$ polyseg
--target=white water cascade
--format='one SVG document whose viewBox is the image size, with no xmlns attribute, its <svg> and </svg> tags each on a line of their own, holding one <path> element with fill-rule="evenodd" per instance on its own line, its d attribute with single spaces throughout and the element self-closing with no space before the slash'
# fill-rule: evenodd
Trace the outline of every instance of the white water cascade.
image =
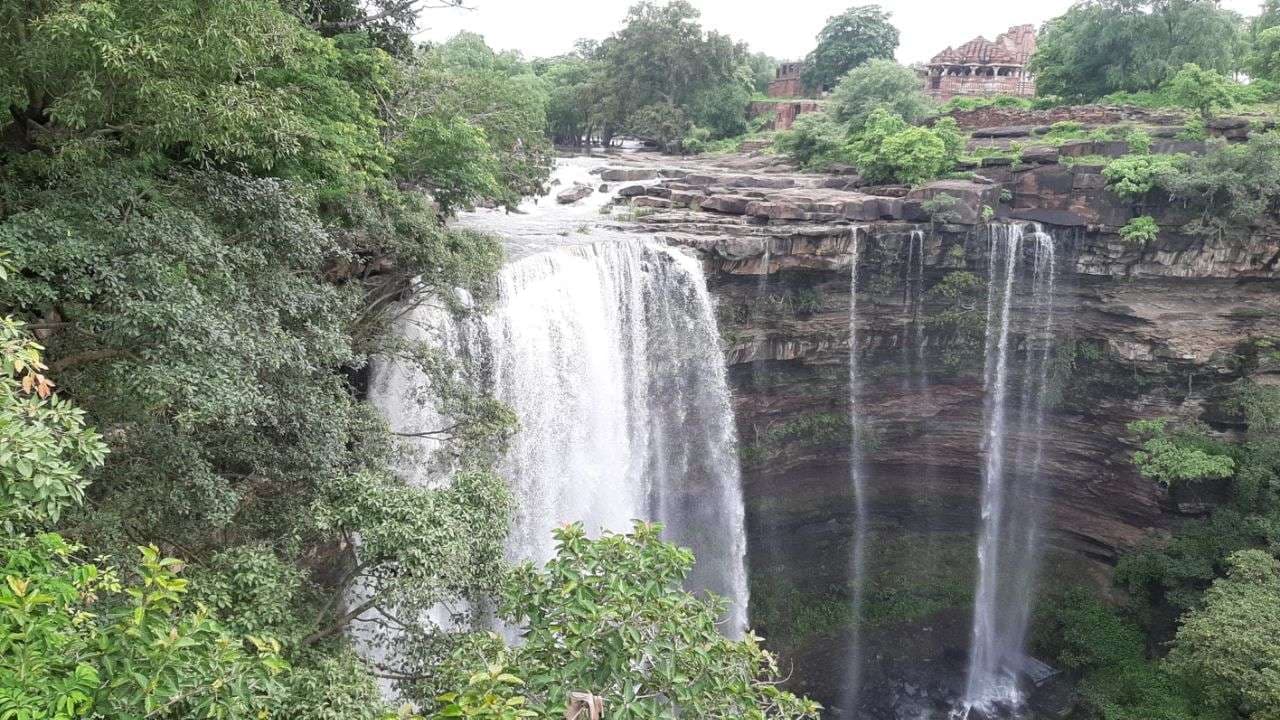
<svg viewBox="0 0 1280 720">
<path fill-rule="evenodd" d="M 1016 707 L 1023 701 L 1018 686 L 1019 673 L 1026 663 L 1025 644 L 1039 555 L 1041 472 L 1043 458 L 1044 398 L 1050 359 L 1056 269 L 1053 238 L 1032 224 L 1031 247 L 1025 247 L 1026 229 L 1022 224 L 999 225 L 990 227 L 985 379 L 986 399 L 983 450 L 985 454 L 980 537 L 978 543 L 978 570 L 966 704 L 968 708 Z M 1020 261 L 1031 251 L 1030 306 L 1027 310 L 1025 351 L 1017 354 L 1011 346 L 1011 327 Z M 1020 398 L 1010 424 L 1010 377 L 1021 377 Z"/>
<path fill-rule="evenodd" d="M 496 395 L 514 409 L 522 424 L 503 468 L 518 501 L 509 544 L 511 559 L 547 560 L 554 551 L 550 530 L 564 522 L 582 520 L 589 531 L 629 529 L 632 518 L 662 521 L 668 538 L 693 549 L 697 559 L 690 586 L 711 591 L 730 600 L 729 629 L 733 635 L 745 630 L 747 601 L 744 519 L 734 428 L 713 306 L 698 262 L 683 252 L 642 242 L 618 241 L 582 245 L 524 258 L 508 266 L 501 277 L 500 304 L 488 323 Z"/>
<path fill-rule="evenodd" d="M 666 538 L 693 549 L 698 560 L 688 583 L 691 589 L 712 591 L 729 601 L 725 633 L 737 637 L 747 628 L 746 543 L 735 430 L 713 306 L 699 262 L 683 252 L 612 233 L 608 241 L 564 246 L 520 258 L 501 270 L 497 305 L 485 318 L 454 318 L 426 305 L 412 313 L 402 331 L 411 339 L 427 339 L 468 369 L 468 379 L 485 385 L 517 414 L 519 427 L 501 469 L 515 497 L 515 511 L 507 546 L 509 560 L 544 562 L 554 555 L 553 528 L 579 520 L 593 536 L 604 530 L 624 533 L 636 519 L 663 522 Z M 371 396 L 398 433 L 414 433 L 448 424 L 431 408 L 427 378 L 393 363 L 377 370 Z M 448 469 L 435 466 L 430 439 L 417 439 L 418 449 L 399 469 L 407 481 L 427 485 L 446 481 Z"/>
<path fill-rule="evenodd" d="M 843 688 L 844 717 L 857 718 L 861 693 L 864 657 L 861 644 L 862 618 L 866 579 L 866 550 L 869 520 L 863 463 L 863 437 L 858 398 L 862 381 L 859 370 L 858 327 L 857 299 L 860 252 L 859 235 L 863 228 L 856 226 L 850 230 L 850 251 L 851 256 L 849 322 L 849 417 L 851 429 L 849 456 L 849 473 L 854 502 L 854 533 L 850 561 L 851 615 L 848 667 Z"/>
</svg>

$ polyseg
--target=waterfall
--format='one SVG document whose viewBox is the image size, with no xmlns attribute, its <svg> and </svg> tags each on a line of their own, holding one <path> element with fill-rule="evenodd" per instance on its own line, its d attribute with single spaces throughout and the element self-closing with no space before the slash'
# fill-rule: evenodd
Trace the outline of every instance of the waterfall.
<svg viewBox="0 0 1280 720">
<path fill-rule="evenodd" d="M 628 531 L 633 518 L 663 522 L 668 539 L 693 549 L 698 560 L 689 582 L 692 589 L 712 591 L 729 601 L 727 634 L 738 636 L 747 626 L 746 545 L 735 430 L 713 305 L 698 261 L 680 251 L 642 242 L 617 241 L 575 246 L 527 257 L 508 265 L 501 274 L 499 305 L 487 320 L 486 342 L 494 393 L 514 410 L 521 424 L 502 469 L 517 500 L 508 546 L 510 559 L 543 562 L 554 554 L 551 530 L 564 522 L 582 521 L 589 531 Z"/>
<path fill-rule="evenodd" d="M 849 316 L 849 415 L 851 430 L 849 457 L 849 474 L 854 503 L 854 534 L 850 560 L 851 604 L 851 631 L 848 668 L 844 688 L 845 717 L 856 717 L 861 689 L 863 669 L 863 656 L 861 644 L 862 616 L 866 577 L 866 549 L 869 520 L 863 463 L 863 441 L 858 400 L 861 383 L 859 370 L 857 293 L 860 252 L 859 233 L 863 228 L 855 226 L 850 232 L 850 252 L 851 256 Z"/>
<path fill-rule="evenodd" d="M 1019 261 L 1024 254 L 1024 225 L 991 225 L 990 234 L 984 383 L 986 391 L 983 445 L 985 456 L 981 512 L 982 525 L 978 545 L 978 569 L 966 703 L 970 707 L 989 707 L 995 704 L 1019 705 L 1018 673 L 1025 660 L 1025 643 L 1038 559 L 1040 512 L 1038 498 L 1043 452 L 1043 399 L 1048 377 L 1053 319 L 1052 309 L 1056 271 L 1053 239 L 1034 224 L 1030 315 L 1025 351 L 1020 363 L 1021 391 L 1015 427 L 1011 430 L 1008 420 L 1011 363 L 1018 361 L 1011 351 L 1010 327 Z M 1012 469 L 1006 467 L 1009 439 L 1014 436 L 1014 460 Z"/>
</svg>

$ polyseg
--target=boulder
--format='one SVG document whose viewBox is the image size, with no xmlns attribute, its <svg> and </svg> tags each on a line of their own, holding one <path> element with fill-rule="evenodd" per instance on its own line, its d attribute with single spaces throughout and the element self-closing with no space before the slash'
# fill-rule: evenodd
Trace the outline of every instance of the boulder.
<svg viewBox="0 0 1280 720">
<path fill-rule="evenodd" d="M 1023 150 L 1021 157 L 1022 162 L 1026 163 L 1049 164 L 1058 162 L 1060 154 L 1056 147 L 1031 147 Z"/>
<path fill-rule="evenodd" d="M 941 195 L 952 196 L 958 200 L 949 211 L 948 223 L 968 225 L 974 225 L 981 221 L 984 206 L 995 207 L 999 204 L 999 191 L 995 186 L 960 180 L 943 180 L 929 183 L 909 193 L 904 204 L 903 219 L 918 221 L 933 219 L 924 209 L 925 203 Z"/>
<path fill-rule="evenodd" d="M 1128 142 L 1118 140 L 1113 141 L 1101 140 L 1080 140 L 1064 143 L 1059 148 L 1059 154 L 1064 157 L 1078 157 L 1094 155 L 1109 157 L 1121 157 L 1129 152 Z"/>
<path fill-rule="evenodd" d="M 601 172 L 601 180 L 612 182 L 623 181 L 634 181 L 654 179 L 658 177 L 658 171 L 652 168 L 611 168 Z"/>
<path fill-rule="evenodd" d="M 810 213 L 798 205 L 785 202 L 753 201 L 747 205 L 745 214 L 759 218 L 766 218 L 772 220 L 805 220 L 810 219 Z"/>
<path fill-rule="evenodd" d="M 557 202 L 561 204 L 571 204 L 579 201 L 593 193 L 593 189 L 591 186 L 579 183 L 562 191 L 556 195 Z"/>
<path fill-rule="evenodd" d="M 633 199 L 631 203 L 633 207 L 644 207 L 665 209 L 673 207 L 671 201 L 666 199 L 648 196 L 641 196 Z"/>
<path fill-rule="evenodd" d="M 753 202 L 752 198 L 739 195 L 713 195 L 700 201 L 700 206 L 702 210 L 739 215 L 745 214 L 749 204 Z"/>
<path fill-rule="evenodd" d="M 706 197 L 704 193 L 696 191 L 682 190 L 672 190 L 669 199 L 673 206 L 686 207 L 691 207 L 694 202 L 702 202 Z"/>
<path fill-rule="evenodd" d="M 631 185 L 620 188 L 617 193 L 621 198 L 634 197 L 643 195 L 647 192 L 647 187 L 642 185 Z"/>
<path fill-rule="evenodd" d="M 661 198 L 670 198 L 672 191 L 669 187 L 658 185 L 647 187 L 646 195 Z"/>
<path fill-rule="evenodd" d="M 603 193 L 607 193 L 609 189 L 608 184 L 602 183 L 597 187 L 597 191 Z"/>
<path fill-rule="evenodd" d="M 879 220 L 893 220 L 902 218 L 903 199 L 897 198 L 892 198 L 869 196 L 859 196 L 845 200 L 841 213 L 844 218 L 857 222 L 871 222 Z"/>
</svg>

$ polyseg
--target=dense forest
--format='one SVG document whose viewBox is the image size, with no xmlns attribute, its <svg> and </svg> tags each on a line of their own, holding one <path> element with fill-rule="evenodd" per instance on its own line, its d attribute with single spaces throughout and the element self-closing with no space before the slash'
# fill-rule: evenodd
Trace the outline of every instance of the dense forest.
<svg viewBox="0 0 1280 720">
<path fill-rule="evenodd" d="M 777 60 L 702 26 L 693 3 L 640 1 L 613 34 L 556 57 L 527 59 L 467 32 L 438 45 L 414 40 L 437 3 L 346 0 L 16 0 L 0 5 L 0 85 L 9 110 L 0 127 L 0 573 L 0 719 L 559 717 L 573 691 L 603 694 L 611 717 L 811 718 L 822 708 L 782 688 L 786 673 L 759 637 L 727 638 L 717 629 L 724 602 L 681 589 L 695 559 L 648 524 L 594 539 L 578 524 L 557 531 L 558 556 L 544 567 L 508 564 L 503 549 L 514 500 L 497 468 L 519 421 L 497 398 L 462 381 L 439 348 L 404 341 L 393 324 L 414 306 L 451 303 L 464 288 L 481 312 L 495 300 L 501 241 L 449 225 L 454 214 L 480 206 L 515 210 L 523 198 L 546 194 L 557 147 L 581 149 L 632 137 L 670 154 L 734 153 L 745 140 L 769 138 L 776 153 L 811 171 L 853 167 L 869 182 L 913 184 L 955 176 L 971 154 L 951 112 L 985 106 L 1037 109 L 1095 102 L 1184 112 L 1184 138 L 1205 138 L 1214 116 L 1228 110 L 1274 111 L 1280 101 L 1280 3 L 1268 0 L 1257 17 L 1243 18 L 1208 0 L 1086 0 L 1043 26 L 1034 60 L 1040 97 L 930 102 L 916 70 L 893 61 L 899 31 L 879 7 L 854 7 L 819 30 L 803 81 L 824 106 L 781 133 L 747 111 L 773 78 Z M 1119 561 L 1114 598 L 1074 590 L 1046 596 L 1038 606 L 1036 647 L 1081 677 L 1081 690 L 1096 718 L 1280 718 L 1280 391 L 1242 381 L 1222 404 L 1239 431 L 1228 437 L 1197 424 L 1147 419 L 1130 428 L 1143 447 L 1132 460 L 1154 484 L 1226 482 L 1229 501 Z M 1201 208 L 1199 230 L 1221 236 L 1280 202 L 1280 135 L 1266 131 L 1236 145 L 1214 140 L 1202 155 L 1131 153 L 1106 164 L 1108 187 L 1136 201 L 1154 190 Z M 400 438 L 365 400 L 370 362 L 394 357 L 427 373 L 450 425 L 429 433 L 446 444 L 456 470 L 447 487 L 411 487 L 394 473 Z M 519 644 L 496 633 L 448 631 L 486 613 L 524 629 Z M 1146 215 L 1124 226 L 1127 241 L 1152 243 L 1161 229 Z M 1089 133 L 1062 122 L 1048 140 L 1066 142 Z M 1253 347 L 1244 363 L 1276 363 L 1275 348 Z M 1132 149 L 1152 140 L 1122 129 Z M 425 620 L 443 606 L 451 622 Z M 929 208 L 945 223 L 946 202 Z"/>
</svg>

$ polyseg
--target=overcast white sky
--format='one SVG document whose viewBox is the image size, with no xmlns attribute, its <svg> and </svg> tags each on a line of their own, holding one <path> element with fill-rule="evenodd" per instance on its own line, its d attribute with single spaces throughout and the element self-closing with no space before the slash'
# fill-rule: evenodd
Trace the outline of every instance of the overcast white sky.
<svg viewBox="0 0 1280 720">
<path fill-rule="evenodd" d="M 420 18 L 420 39 L 444 40 L 463 30 L 481 33 L 495 49 L 517 49 L 527 57 L 556 55 L 571 50 L 576 38 L 603 38 L 618 28 L 633 0 L 466 0 L 471 10 L 443 9 L 425 11 Z M 902 36 L 897 59 L 905 64 L 926 60 L 947 45 L 957 45 L 981 34 L 991 39 L 1012 24 L 1040 23 L 1067 10 L 1072 0 L 882 0 L 878 3 L 889 11 Z M 691 0 L 702 12 L 703 26 L 722 32 L 781 59 L 800 59 L 813 47 L 815 37 L 827 18 L 853 5 L 868 4 L 873 0 Z M 1254 15 L 1262 0 L 1223 0 L 1224 5 L 1246 15 Z"/>
</svg>

